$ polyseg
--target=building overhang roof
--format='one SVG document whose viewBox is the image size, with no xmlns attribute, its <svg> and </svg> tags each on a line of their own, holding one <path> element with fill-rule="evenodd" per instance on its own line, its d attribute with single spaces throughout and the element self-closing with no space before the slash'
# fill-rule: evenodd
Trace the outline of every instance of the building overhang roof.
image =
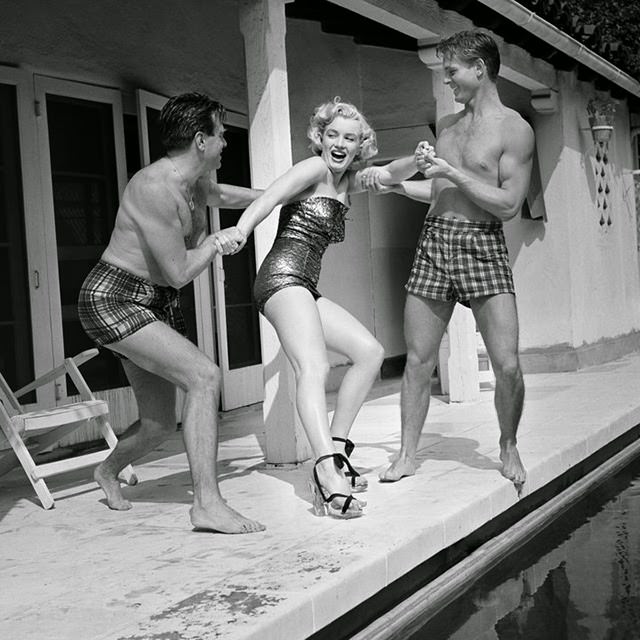
<svg viewBox="0 0 640 640">
<path fill-rule="evenodd" d="M 418 51 L 459 30 L 467 28 L 485 28 L 493 32 L 513 54 L 517 48 L 532 57 L 531 80 L 527 85 L 528 64 L 524 61 L 509 70 L 510 56 L 518 62 L 519 55 L 503 55 L 507 73 L 503 74 L 507 79 L 520 78 L 519 83 L 535 91 L 544 85 L 554 89 L 549 79 L 554 70 L 575 71 L 580 80 L 594 83 L 597 90 L 608 91 L 614 98 L 629 98 L 633 108 L 640 111 L 640 82 L 575 39 L 514 0 L 313 0 L 295 0 L 287 5 L 287 16 L 318 21 L 326 32 L 350 35 L 359 44 Z"/>
</svg>

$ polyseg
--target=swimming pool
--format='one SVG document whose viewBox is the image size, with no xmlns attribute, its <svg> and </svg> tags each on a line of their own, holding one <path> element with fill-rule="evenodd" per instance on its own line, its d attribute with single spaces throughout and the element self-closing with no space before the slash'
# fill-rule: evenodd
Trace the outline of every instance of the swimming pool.
<svg viewBox="0 0 640 640">
<path fill-rule="evenodd" d="M 528 543 L 514 552 L 481 578 L 463 595 L 405 638 L 409 640 L 592 640 L 640 640 L 640 458 L 635 461 L 580 500 Z"/>
</svg>

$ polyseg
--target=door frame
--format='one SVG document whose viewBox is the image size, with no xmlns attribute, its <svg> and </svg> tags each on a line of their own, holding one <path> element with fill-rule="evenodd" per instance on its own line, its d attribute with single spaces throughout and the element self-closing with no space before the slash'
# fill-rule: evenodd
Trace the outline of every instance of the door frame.
<svg viewBox="0 0 640 640">
<path fill-rule="evenodd" d="M 50 329 L 50 340 L 53 352 L 53 367 L 61 364 L 65 359 L 57 252 L 55 221 L 48 124 L 46 104 L 47 94 L 109 104 L 112 109 L 112 113 L 118 194 L 121 199 L 127 181 L 122 100 L 122 95 L 120 90 L 42 75 L 34 73 L 33 82 L 37 114 L 38 153 L 42 206 L 42 228 L 45 238 L 46 273 L 48 274 L 48 293 Z M 62 378 L 55 382 L 58 402 L 65 402 L 67 398 L 66 378 Z"/>
<path fill-rule="evenodd" d="M 226 307 L 224 290 L 225 284 L 225 275 L 223 265 L 223 257 L 216 253 L 212 266 L 215 284 L 215 302 L 219 360 L 219 364 L 222 375 L 221 395 L 222 401 L 222 409 L 225 411 L 263 401 L 264 393 L 263 363 L 230 370 L 229 360 Z M 225 123 L 238 128 L 248 130 L 250 124 L 246 115 L 227 110 Z M 219 208 L 210 207 L 210 225 L 215 232 L 221 229 Z"/>
<path fill-rule="evenodd" d="M 49 293 L 49 276 L 47 258 L 47 241 L 44 223 L 42 194 L 40 188 L 41 176 L 37 159 L 39 151 L 37 124 L 37 106 L 35 99 L 32 73 L 26 70 L 0 66 L 0 83 L 14 86 L 16 90 L 16 100 L 24 217 L 25 242 L 32 335 L 32 348 L 34 372 L 35 378 L 53 367 L 55 358 L 51 331 Z M 36 390 L 36 403 L 42 405 L 51 404 L 54 400 L 54 384 L 50 383 Z"/>
</svg>

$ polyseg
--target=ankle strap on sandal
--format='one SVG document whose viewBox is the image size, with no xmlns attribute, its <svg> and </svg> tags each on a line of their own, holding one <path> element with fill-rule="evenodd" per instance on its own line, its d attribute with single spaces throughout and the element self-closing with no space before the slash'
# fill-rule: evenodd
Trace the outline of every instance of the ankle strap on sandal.
<svg viewBox="0 0 640 640">
<path fill-rule="evenodd" d="M 313 477 L 320 491 L 322 497 L 326 502 L 330 502 L 334 496 L 341 496 L 344 494 L 333 494 L 327 498 L 326 498 L 322 489 L 322 486 L 319 480 L 317 472 L 317 465 L 326 459 L 333 458 L 334 462 L 340 470 L 343 466 L 347 466 L 348 472 L 344 475 L 351 474 L 359 475 L 350 463 L 348 459 L 344 454 L 335 452 L 337 453 L 328 454 L 321 456 L 315 461 L 313 469 Z"/>
<path fill-rule="evenodd" d="M 355 444 L 348 438 L 336 437 L 332 437 L 332 441 L 340 442 L 344 443 L 345 447 L 345 454 L 349 458 L 355 447 Z"/>
</svg>

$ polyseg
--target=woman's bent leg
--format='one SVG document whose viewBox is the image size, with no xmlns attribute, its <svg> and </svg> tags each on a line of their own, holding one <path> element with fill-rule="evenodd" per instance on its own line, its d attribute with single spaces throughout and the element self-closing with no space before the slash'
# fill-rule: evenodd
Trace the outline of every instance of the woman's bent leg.
<svg viewBox="0 0 640 640">
<path fill-rule="evenodd" d="M 301 287 L 288 287 L 277 292 L 266 302 L 264 314 L 274 327 L 284 350 L 294 370 L 296 381 L 296 404 L 302 424 L 316 459 L 335 452 L 329 428 L 325 394 L 325 385 L 329 368 L 322 326 L 316 304 L 309 291 Z M 318 473 L 320 481 L 327 494 L 333 493 L 350 494 L 348 482 L 331 457 L 318 464 Z M 360 510 L 359 503 L 355 500 L 349 509 Z"/>
<path fill-rule="evenodd" d="M 369 331 L 345 309 L 325 298 L 320 298 L 317 302 L 327 347 L 348 357 L 352 364 L 344 377 L 339 389 L 331 427 L 332 436 L 346 438 L 360 409 L 378 374 L 384 358 L 384 349 Z"/>
</svg>

